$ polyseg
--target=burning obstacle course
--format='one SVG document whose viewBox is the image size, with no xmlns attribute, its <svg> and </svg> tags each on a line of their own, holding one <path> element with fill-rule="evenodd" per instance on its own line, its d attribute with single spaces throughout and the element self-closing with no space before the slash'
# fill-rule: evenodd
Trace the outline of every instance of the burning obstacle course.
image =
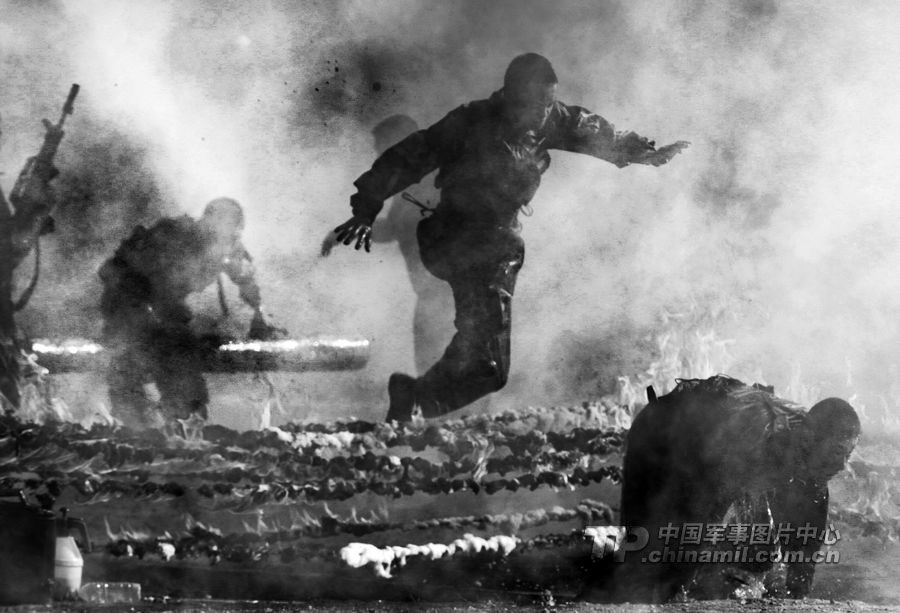
<svg viewBox="0 0 900 613">
<path fill-rule="evenodd" d="M 83 516 L 106 519 L 115 508 L 181 508 L 181 525 L 153 532 L 105 525 L 108 540 L 101 560 L 104 578 L 144 582 L 149 594 L 173 589 L 190 595 L 193 583 L 182 578 L 197 576 L 197 596 L 256 598 L 252 581 L 234 583 L 234 576 L 281 576 L 277 593 L 282 598 L 347 597 L 370 599 L 421 594 L 440 599 L 452 592 L 434 592 L 446 575 L 495 594 L 551 591 L 574 596 L 592 577 L 588 526 L 614 524 L 623 440 L 622 415 L 614 405 L 587 404 L 575 408 L 534 409 L 468 417 L 430 425 L 420 421 L 401 427 L 357 421 L 328 424 L 299 424 L 241 433 L 218 426 L 205 426 L 192 440 L 99 425 L 87 429 L 74 424 L 26 425 L 8 421 L 0 441 L 1 489 L 23 490 L 30 500 L 63 499 Z M 897 522 L 890 503 L 898 491 L 895 479 L 868 496 L 883 471 L 857 460 L 839 482 L 842 491 L 832 515 L 845 534 L 877 534 L 885 540 L 897 539 Z M 455 493 L 471 509 L 487 509 L 492 496 L 520 501 L 515 512 L 395 518 L 387 510 L 388 499 L 398 509 L 405 501 L 450 500 Z M 316 569 L 327 569 L 342 580 L 318 588 L 298 579 Z M 575 498 L 577 502 L 541 508 L 527 503 L 547 490 L 555 490 L 554 499 Z M 256 520 L 229 527 L 235 517 L 248 514 Z M 349 511 L 333 511 L 328 505 L 352 505 Z M 179 580 L 173 587 L 171 573 L 177 567 Z"/>
<path fill-rule="evenodd" d="M 439 425 L 413 424 L 401 427 L 357 421 L 331 424 L 296 424 L 255 432 L 235 432 L 219 426 L 207 426 L 192 440 L 99 425 L 87 429 L 74 424 L 25 425 L 9 422 L 0 443 L 0 487 L 24 491 L 30 500 L 63 500 L 82 516 L 107 517 L 116 508 L 184 505 L 194 515 L 224 522 L 235 514 L 259 512 L 258 521 L 231 533 L 209 521 L 186 520 L 180 528 L 151 533 L 111 528 L 103 560 L 105 576 L 122 578 L 128 572 L 145 585 L 154 565 L 204 564 L 217 572 L 239 568 L 246 572 L 289 572 L 315 560 L 349 576 L 382 580 L 404 569 L 425 580 L 436 566 L 465 564 L 472 577 L 531 552 L 573 548 L 589 554 L 591 544 L 569 530 L 546 532 L 555 525 L 610 523 L 614 514 L 608 505 L 590 500 L 528 511 L 397 520 L 387 515 L 383 501 L 466 495 L 466 506 L 485 508 L 487 496 L 516 495 L 526 499 L 547 488 L 570 492 L 599 483 L 614 484 L 621 478 L 617 461 L 624 432 L 600 406 L 587 405 L 566 411 L 538 409 L 446 421 Z M 282 595 L 293 598 L 322 596 L 294 581 L 295 592 Z M 333 513 L 326 504 L 353 504 L 351 513 Z M 386 539 L 403 539 L 399 550 L 382 544 Z M 407 544 L 412 532 L 425 541 L 421 546 Z M 215 595 L 223 597 L 258 597 L 226 591 Z M 351 539 L 374 538 L 377 544 L 352 543 Z M 323 505 L 320 513 L 308 514 L 315 505 Z"/>
<path fill-rule="evenodd" d="M 588 526 L 615 524 L 623 445 L 633 412 L 641 405 L 646 384 L 664 391 L 678 373 L 700 378 L 715 374 L 712 364 L 728 364 L 727 343 L 713 334 L 679 333 L 697 328 L 689 317 L 659 337 L 660 356 L 642 375 L 620 378 L 619 394 L 571 408 L 533 408 L 426 424 L 420 420 L 404 426 L 356 421 L 293 424 L 242 433 L 213 425 L 192 429 L 187 439 L 96 424 L 88 427 L 54 421 L 40 426 L 10 422 L 0 440 L 0 487 L 26 491 L 29 498 L 68 504 L 89 520 L 104 553 L 94 554 L 95 580 L 141 581 L 147 593 L 244 598 L 466 599 L 540 597 L 548 589 L 558 597 L 574 596 L 598 576 Z M 900 538 L 900 457 L 862 447 L 832 485 L 831 517 L 844 539 L 875 539 L 886 545 Z M 62 368 L 81 371 L 102 363 L 102 349 L 80 363 L 77 350 L 62 358 Z M 336 347 L 332 357 L 357 355 L 348 361 L 332 360 L 331 364 L 355 364 L 363 347 Z M 298 371 L 323 362 L 313 356 L 292 362 Z M 41 362 L 51 364 L 51 352 L 42 347 Z"/>
</svg>

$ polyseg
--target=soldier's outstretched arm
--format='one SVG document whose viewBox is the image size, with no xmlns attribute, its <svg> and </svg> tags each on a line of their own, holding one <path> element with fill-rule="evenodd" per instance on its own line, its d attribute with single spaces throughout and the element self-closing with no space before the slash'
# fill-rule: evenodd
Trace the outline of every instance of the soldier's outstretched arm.
<svg viewBox="0 0 900 613">
<path fill-rule="evenodd" d="M 286 335 L 286 330 L 274 326 L 267 321 L 262 311 L 261 291 L 255 277 L 255 269 L 250 255 L 242 245 L 238 245 L 232 255 L 225 260 L 224 272 L 238 287 L 239 295 L 243 302 L 254 309 L 249 328 L 248 337 L 257 340 L 272 340 Z"/>
<path fill-rule="evenodd" d="M 255 268 L 251 257 L 243 245 L 238 244 L 231 255 L 224 260 L 223 270 L 229 278 L 238 288 L 240 298 L 250 307 L 259 310 L 261 303 L 261 292 L 255 278 Z"/>
<path fill-rule="evenodd" d="M 655 142 L 632 131 L 617 132 L 612 124 L 602 117 L 581 107 L 559 103 L 554 111 L 558 116 L 558 131 L 554 136 L 550 147 L 594 156 L 612 163 L 621 168 L 633 164 L 644 164 L 658 166 L 666 163 L 691 144 L 686 141 L 679 141 L 659 148 L 655 148 Z"/>
<path fill-rule="evenodd" d="M 367 252 L 371 250 L 373 225 L 386 199 L 414 184 L 441 165 L 444 161 L 458 155 L 462 136 L 467 124 L 468 111 L 466 105 L 456 109 L 432 126 L 414 133 L 387 150 L 377 159 L 370 170 L 364 173 L 354 183 L 358 192 L 351 197 L 352 218 L 335 228 L 337 242 L 346 245 L 355 244 L 355 249 L 365 248 Z"/>
</svg>

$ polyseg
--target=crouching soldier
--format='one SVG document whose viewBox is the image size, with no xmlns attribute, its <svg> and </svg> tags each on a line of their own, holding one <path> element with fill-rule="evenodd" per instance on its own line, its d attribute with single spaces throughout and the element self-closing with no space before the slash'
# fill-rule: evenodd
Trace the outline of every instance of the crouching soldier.
<svg viewBox="0 0 900 613">
<path fill-rule="evenodd" d="M 815 569 L 814 561 L 827 535 L 828 483 L 844 466 L 860 435 L 860 422 L 852 406 L 836 397 L 822 400 L 807 411 L 773 395 L 770 389 L 719 376 L 704 380 L 683 380 L 671 393 L 651 401 L 637 416 L 627 437 L 621 505 L 621 523 L 633 533 L 646 531 L 647 544 L 641 551 L 629 552 L 616 571 L 616 592 L 621 599 L 662 602 L 685 590 L 697 596 L 722 597 L 729 584 L 722 576 L 743 577 L 772 568 L 777 552 L 786 563 L 785 595 L 800 599 L 809 593 Z M 722 551 L 730 548 L 734 553 L 728 557 L 696 556 L 702 549 Z M 711 567 L 720 577 L 719 589 L 709 580 Z M 708 560 L 727 562 L 727 567 L 696 564 Z M 708 537 L 716 531 L 715 545 Z"/>
<path fill-rule="evenodd" d="M 252 338 L 265 338 L 275 330 L 265 322 L 261 310 L 261 298 L 250 257 L 240 240 L 244 224 L 243 210 L 234 199 L 220 198 L 209 202 L 199 220 L 186 216 L 162 219 L 148 229 L 140 225 L 119 247 L 112 258 L 105 262 L 99 272 L 103 285 L 101 309 L 104 320 L 104 341 L 113 350 L 107 380 L 113 413 L 129 426 L 144 427 L 152 415 L 152 405 L 142 389 L 145 383 L 155 382 L 160 394 L 160 408 L 168 422 L 195 416 L 206 419 L 209 395 L 202 373 L 205 352 L 212 348 L 191 329 L 192 312 L 185 302 L 189 294 L 203 290 L 224 273 L 238 286 L 241 299 L 255 310 L 249 331 Z"/>
</svg>

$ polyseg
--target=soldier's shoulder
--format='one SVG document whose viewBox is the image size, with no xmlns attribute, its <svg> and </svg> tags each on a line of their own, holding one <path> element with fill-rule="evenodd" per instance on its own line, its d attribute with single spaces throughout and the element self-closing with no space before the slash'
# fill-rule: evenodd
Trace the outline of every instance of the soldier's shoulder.
<svg viewBox="0 0 900 613">
<path fill-rule="evenodd" d="M 198 229 L 197 221 L 187 215 L 183 215 L 172 217 L 164 217 L 155 222 L 146 232 L 154 236 L 185 235 L 196 233 Z"/>
<path fill-rule="evenodd" d="M 471 112 L 485 112 L 492 109 L 498 108 L 500 103 L 498 98 L 492 96 L 491 98 L 474 100 L 468 102 L 462 105 L 462 108 L 466 108 Z"/>
<path fill-rule="evenodd" d="M 596 129 L 603 129 L 612 128 L 612 124 L 599 114 L 579 105 L 573 105 L 567 104 L 561 101 L 556 101 L 553 106 L 549 115 L 550 123 L 556 125 L 569 125 L 575 127 L 590 127 Z"/>
<path fill-rule="evenodd" d="M 145 242 L 149 235 L 149 229 L 144 225 L 141 224 L 134 227 L 131 231 L 120 243 L 118 252 L 139 249 L 143 248 Z"/>
<path fill-rule="evenodd" d="M 180 215 L 178 216 L 169 216 L 161 218 L 154 224 L 153 228 L 192 228 L 197 225 L 197 221 L 189 215 Z"/>
<path fill-rule="evenodd" d="M 454 119 L 458 121 L 472 122 L 488 116 L 496 112 L 496 102 L 492 99 L 483 99 L 470 101 L 460 105 L 452 110 L 447 114 L 447 118 Z"/>
<path fill-rule="evenodd" d="M 187 247 L 195 242 L 200 233 L 196 220 L 184 214 L 184 216 L 161 218 L 148 228 L 139 227 L 132 236 L 132 240 L 142 245 L 147 249 L 162 250 L 168 250 Z"/>
</svg>

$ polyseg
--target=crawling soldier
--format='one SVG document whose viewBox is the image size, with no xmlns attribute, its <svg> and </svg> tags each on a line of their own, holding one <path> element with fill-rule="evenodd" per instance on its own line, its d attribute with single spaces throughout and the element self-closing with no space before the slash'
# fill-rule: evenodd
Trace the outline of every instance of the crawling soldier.
<svg viewBox="0 0 900 613">
<path fill-rule="evenodd" d="M 747 571 L 761 571 L 771 567 L 765 556 L 758 560 L 753 556 L 762 551 L 796 552 L 804 559 L 788 562 L 785 587 L 788 597 L 803 598 L 809 593 L 815 569 L 811 558 L 821 547 L 826 528 L 829 495 L 828 483 L 844 466 L 860 435 L 860 422 L 852 406 L 839 398 L 828 398 L 817 403 L 808 411 L 774 396 L 769 388 L 750 386 L 729 377 L 717 376 L 707 380 L 682 380 L 671 393 L 651 401 L 635 419 L 627 437 L 620 523 L 630 529 L 647 529 L 650 541 L 641 551 L 628 553 L 616 573 L 617 595 L 626 600 L 665 601 L 682 590 L 690 591 L 695 579 L 703 574 L 696 564 L 673 561 L 655 563 L 643 561 L 651 551 L 664 551 L 667 546 L 665 532 L 672 536 L 670 525 L 684 531 L 685 525 L 699 525 L 702 532 L 710 525 L 725 525 L 726 532 L 735 525 L 764 524 L 780 535 L 771 534 L 768 545 L 749 547 L 752 558 L 734 566 Z M 667 541 L 670 551 L 684 546 L 681 534 Z M 710 547 L 705 534 L 698 548 Z M 729 546 L 721 541 L 715 547 Z"/>
</svg>

